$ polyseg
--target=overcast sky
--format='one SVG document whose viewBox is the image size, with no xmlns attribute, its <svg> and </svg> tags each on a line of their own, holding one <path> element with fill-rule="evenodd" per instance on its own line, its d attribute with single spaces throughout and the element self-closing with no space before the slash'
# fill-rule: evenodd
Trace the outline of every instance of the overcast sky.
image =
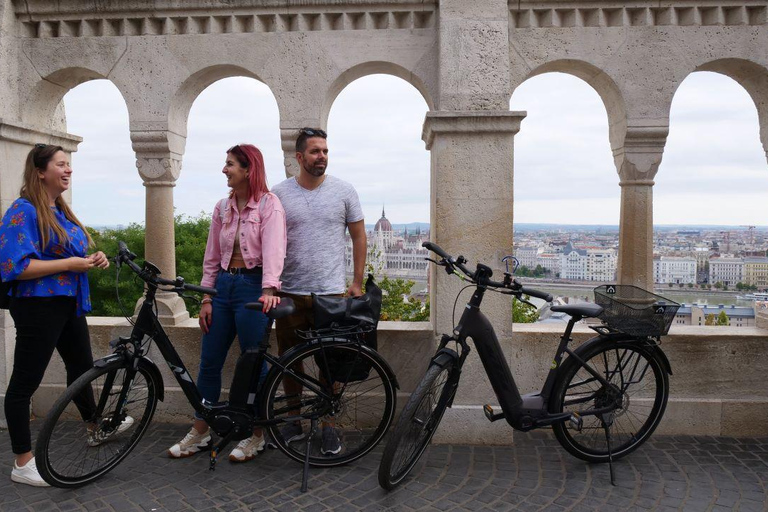
<svg viewBox="0 0 768 512">
<path fill-rule="evenodd" d="M 654 190 L 655 224 L 768 225 L 768 164 L 759 140 L 756 108 L 746 92 L 732 79 L 712 73 L 695 73 L 685 80 L 676 93 L 672 107 L 670 133 Z M 609 147 L 606 111 L 597 94 L 586 83 L 568 75 L 551 73 L 530 79 L 517 89 L 511 99 L 511 109 L 529 112 L 515 141 L 515 223 L 618 224 L 620 187 Z M 329 172 L 350 182 L 357 188 L 368 224 L 379 219 L 383 205 L 391 222 L 429 222 L 429 156 L 420 137 L 427 106 L 420 94 L 407 81 L 377 74 L 354 81 L 338 96 L 329 116 Z M 217 82 L 202 92 L 191 108 L 182 172 L 174 191 L 176 212 L 192 216 L 209 211 L 228 190 L 221 172 L 227 148 L 239 142 L 254 143 L 264 152 L 270 186 L 284 179 L 283 154 L 280 148 L 278 107 L 268 87 L 252 79 L 232 78 Z M 102 79 L 80 85 L 64 97 L 69 132 L 85 138 L 74 157 L 73 204 L 80 219 L 88 225 L 113 225 L 144 221 L 144 188 L 137 172 L 129 138 L 127 109 L 116 87 Z"/>
</svg>

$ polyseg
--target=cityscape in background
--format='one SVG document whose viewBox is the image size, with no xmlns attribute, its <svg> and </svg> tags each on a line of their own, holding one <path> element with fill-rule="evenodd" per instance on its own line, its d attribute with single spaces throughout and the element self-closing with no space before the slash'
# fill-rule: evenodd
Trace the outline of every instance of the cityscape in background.
<svg viewBox="0 0 768 512">
<path fill-rule="evenodd" d="M 737 327 L 754 326 L 756 308 L 768 307 L 768 227 L 747 225 L 742 226 L 658 226 L 654 228 L 654 251 L 653 268 L 656 293 L 682 304 L 674 323 L 685 325 L 729 325 Z M 515 226 L 515 242 L 514 255 L 520 264 L 515 274 L 520 279 L 552 293 L 559 304 L 593 300 L 592 289 L 598 285 L 616 282 L 619 235 L 617 226 L 555 225 L 520 224 Z M 421 247 L 422 242 L 429 240 L 429 225 L 424 223 L 392 225 L 383 208 L 381 217 L 375 224 L 366 226 L 368 237 L 368 263 L 377 275 L 414 281 L 410 299 L 423 299 L 428 293 L 428 251 Z M 539 315 L 541 321 L 565 321 L 551 313 L 546 304 L 540 304 Z M 352 275 L 352 244 L 348 239 L 346 260 L 348 276 Z"/>
</svg>

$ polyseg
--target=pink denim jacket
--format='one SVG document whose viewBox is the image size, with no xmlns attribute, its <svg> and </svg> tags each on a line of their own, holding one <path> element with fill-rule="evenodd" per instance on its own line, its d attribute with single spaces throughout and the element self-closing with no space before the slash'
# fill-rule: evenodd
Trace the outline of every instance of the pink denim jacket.
<svg viewBox="0 0 768 512">
<path fill-rule="evenodd" d="M 247 268 L 263 266 L 262 287 L 273 287 L 279 291 L 281 285 L 280 278 L 283 268 L 287 241 L 285 215 L 281 202 L 274 194 L 268 193 L 258 202 L 250 199 L 241 212 L 238 212 L 235 199 L 231 197 L 226 200 L 219 201 L 214 209 L 203 264 L 202 286 L 214 287 L 219 270 L 228 268 L 232 257 L 235 235 L 239 218 L 241 226 L 240 231 L 240 244 L 241 252 Z"/>
</svg>

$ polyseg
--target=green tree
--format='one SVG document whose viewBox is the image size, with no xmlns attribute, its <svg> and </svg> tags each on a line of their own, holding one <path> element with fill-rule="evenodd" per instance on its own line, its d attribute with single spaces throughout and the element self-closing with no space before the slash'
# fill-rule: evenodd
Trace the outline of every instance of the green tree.
<svg viewBox="0 0 768 512">
<path fill-rule="evenodd" d="M 143 284 L 127 267 L 121 270 L 117 288 L 124 311 L 120 307 L 116 298 L 115 283 L 116 269 L 113 264 L 107 271 L 89 271 L 89 279 L 93 309 L 91 314 L 95 316 L 115 316 L 132 315 L 135 304 L 143 293 Z M 177 275 L 183 276 L 187 283 L 199 284 L 202 276 L 202 265 L 211 217 L 201 213 L 199 217 L 176 216 L 175 221 L 176 259 Z M 111 258 L 117 255 L 118 241 L 124 241 L 130 250 L 142 261 L 145 250 L 145 231 L 143 226 L 133 223 L 127 227 L 99 232 L 89 228 L 97 249 L 103 251 Z M 186 304 L 191 317 L 199 314 L 199 305 L 197 301 L 189 300 Z M 175 277 L 163 274 L 164 278 L 171 279 Z"/>
<path fill-rule="evenodd" d="M 712 326 L 716 324 L 716 319 L 715 314 L 711 313 L 706 315 L 705 320 L 705 325 L 708 326 Z"/>
<path fill-rule="evenodd" d="M 535 307 L 533 307 L 521 301 L 513 299 L 513 307 L 512 305 L 513 319 L 513 323 L 533 323 L 537 321 L 539 317 L 539 315 Z M 525 299 L 530 298 L 526 296 Z"/>
<path fill-rule="evenodd" d="M 723 288 L 723 283 L 719 281 L 715 283 L 714 286 L 718 290 Z"/>
<path fill-rule="evenodd" d="M 729 319 L 725 311 L 720 311 L 719 315 L 717 316 L 716 325 L 721 326 L 725 326 L 729 325 Z"/>
<path fill-rule="evenodd" d="M 689 289 L 694 287 L 694 284 L 692 283 L 688 283 L 687 285 Z"/>
<path fill-rule="evenodd" d="M 375 268 L 372 262 L 379 261 L 380 251 L 375 247 L 368 249 L 366 268 L 366 273 L 373 274 L 379 287 L 382 291 L 382 306 L 380 320 L 385 321 L 429 321 L 430 309 L 429 297 L 423 302 L 411 297 L 412 289 L 415 284 L 413 280 L 393 279 L 382 275 L 383 271 L 380 265 Z"/>
<path fill-rule="evenodd" d="M 415 282 L 411 280 L 397 279 L 392 279 L 386 276 L 377 282 L 383 293 L 382 302 L 382 307 L 380 319 L 383 321 L 429 321 L 429 299 L 425 303 L 409 297 Z"/>
</svg>

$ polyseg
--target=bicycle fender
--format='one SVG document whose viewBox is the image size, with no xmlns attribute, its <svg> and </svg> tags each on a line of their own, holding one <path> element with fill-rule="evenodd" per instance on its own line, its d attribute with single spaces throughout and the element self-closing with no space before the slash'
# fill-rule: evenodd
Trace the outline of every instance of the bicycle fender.
<svg viewBox="0 0 768 512">
<path fill-rule="evenodd" d="M 96 368 L 103 368 L 117 361 L 121 361 L 125 358 L 120 354 L 114 353 L 103 358 L 96 360 L 93 365 Z"/>
<path fill-rule="evenodd" d="M 444 348 L 439 350 L 432 359 L 430 365 L 434 364 L 439 366 L 443 368 L 448 364 L 453 361 L 457 361 L 459 357 L 457 353 L 453 350 L 448 348 Z"/>
<path fill-rule="evenodd" d="M 138 366 L 140 367 L 153 376 L 154 380 L 158 383 L 158 398 L 160 401 L 164 401 L 164 381 L 161 373 L 153 361 L 145 357 L 139 358 Z M 97 360 L 93 363 L 95 368 L 105 368 L 115 363 L 117 367 L 124 362 L 124 356 L 118 353 L 114 353 Z"/>
<path fill-rule="evenodd" d="M 583 353 L 596 344 L 605 341 L 611 341 L 618 344 L 627 343 L 638 343 L 637 339 L 622 333 L 613 335 L 593 337 L 582 344 L 573 351 L 581 358 Z M 643 347 L 660 360 L 663 369 L 670 375 L 672 375 L 671 365 L 668 358 L 662 349 L 657 345 L 642 345 Z"/>
</svg>

